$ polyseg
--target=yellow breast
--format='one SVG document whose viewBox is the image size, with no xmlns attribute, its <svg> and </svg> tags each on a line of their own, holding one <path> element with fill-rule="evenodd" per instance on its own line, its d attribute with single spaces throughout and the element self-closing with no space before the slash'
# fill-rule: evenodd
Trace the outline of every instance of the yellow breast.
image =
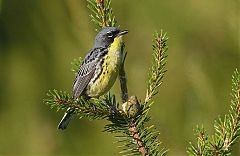
<svg viewBox="0 0 240 156">
<path fill-rule="evenodd" d="M 98 97 L 104 94 L 110 90 L 116 80 L 116 79 L 118 75 L 120 64 L 122 57 L 121 47 L 122 45 L 122 38 L 120 37 L 116 37 L 111 45 L 108 50 L 108 52 L 104 58 L 104 60 L 102 66 L 102 70 L 100 74 L 98 79 L 92 84 L 89 84 L 86 91 L 87 95 L 93 97 Z"/>
</svg>

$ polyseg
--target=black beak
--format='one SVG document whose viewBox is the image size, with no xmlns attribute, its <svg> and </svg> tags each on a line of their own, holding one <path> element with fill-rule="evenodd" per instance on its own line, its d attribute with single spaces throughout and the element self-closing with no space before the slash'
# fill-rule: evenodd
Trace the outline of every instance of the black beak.
<svg viewBox="0 0 240 156">
<path fill-rule="evenodd" d="M 119 32 L 117 36 L 121 36 L 127 34 L 128 32 L 128 30 L 123 30 Z"/>
</svg>

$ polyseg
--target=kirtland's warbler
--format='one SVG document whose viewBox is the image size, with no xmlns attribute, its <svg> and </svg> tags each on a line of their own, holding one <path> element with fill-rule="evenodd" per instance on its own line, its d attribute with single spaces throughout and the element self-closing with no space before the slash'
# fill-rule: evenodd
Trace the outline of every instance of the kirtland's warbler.
<svg viewBox="0 0 240 156">
<path fill-rule="evenodd" d="M 110 90 L 116 80 L 119 70 L 122 58 L 123 58 L 123 54 L 121 50 L 122 46 L 122 36 L 129 32 L 126 30 L 121 30 L 116 27 L 105 27 L 100 30 L 100 32 L 96 35 L 93 47 L 86 56 L 80 66 L 80 69 L 75 79 L 73 86 L 73 99 L 76 100 L 80 96 L 84 96 L 88 98 L 95 97 L 97 98 Z M 75 111 L 69 108 L 64 115 L 58 126 L 58 129 L 66 129 Z"/>
</svg>

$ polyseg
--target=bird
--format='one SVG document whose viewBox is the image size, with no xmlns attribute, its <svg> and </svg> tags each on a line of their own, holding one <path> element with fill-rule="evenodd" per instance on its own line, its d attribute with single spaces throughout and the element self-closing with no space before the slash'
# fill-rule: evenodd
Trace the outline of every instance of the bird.
<svg viewBox="0 0 240 156">
<path fill-rule="evenodd" d="M 122 49 L 123 41 L 122 36 L 128 33 L 128 30 L 121 30 L 117 27 L 103 27 L 98 33 L 95 38 L 93 46 L 87 54 L 81 63 L 80 68 L 76 76 L 75 80 L 73 84 L 72 94 L 73 100 L 77 100 L 81 95 L 87 98 L 87 99 L 92 98 L 98 98 L 108 92 L 114 84 L 118 75 L 121 62 L 123 58 L 123 54 Z M 58 129 L 62 130 L 66 129 L 70 121 L 74 115 L 74 110 L 68 108 L 58 125 Z"/>
</svg>

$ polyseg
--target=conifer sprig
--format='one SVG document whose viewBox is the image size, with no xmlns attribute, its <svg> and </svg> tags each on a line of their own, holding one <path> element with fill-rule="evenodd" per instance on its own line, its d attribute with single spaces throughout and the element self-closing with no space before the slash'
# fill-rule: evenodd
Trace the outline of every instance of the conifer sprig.
<svg viewBox="0 0 240 156">
<path fill-rule="evenodd" d="M 111 0 L 87 0 L 88 4 L 88 6 L 87 6 L 90 10 L 92 12 L 90 16 L 91 18 L 91 19 L 97 27 L 96 29 L 97 31 L 102 28 L 111 26 L 112 27 L 116 26 L 117 21 L 116 20 L 114 14 L 113 16 L 113 11 L 111 7 Z"/>
<path fill-rule="evenodd" d="M 153 156 L 166 155 L 166 151 L 167 152 L 164 148 L 160 148 L 161 143 L 158 139 L 159 135 L 159 132 L 155 129 L 153 125 L 148 126 L 144 125 L 150 120 L 150 117 L 147 117 L 145 109 L 142 104 L 140 104 L 135 96 L 131 96 L 127 102 L 123 104 L 123 108 L 124 109 L 119 112 L 123 112 L 116 117 L 116 115 L 115 118 L 110 118 L 108 119 L 112 122 L 111 123 L 105 126 L 105 131 L 113 133 L 118 133 L 120 134 L 115 137 L 117 137 L 119 141 L 118 142 L 122 144 L 122 146 L 118 146 L 122 148 L 122 149 L 121 153 L 125 155 L 139 155 L 139 154 L 143 156 Z"/>
<path fill-rule="evenodd" d="M 53 109 L 54 107 L 57 111 L 61 110 L 65 110 L 65 111 L 69 108 L 70 108 L 75 111 L 75 112 L 79 118 L 88 117 L 86 118 L 93 119 L 102 119 L 107 117 L 110 116 L 109 107 L 110 104 L 108 104 L 106 99 L 105 101 L 98 99 L 87 100 L 82 97 L 78 98 L 77 100 L 73 100 L 73 98 L 67 93 L 63 91 L 62 91 L 52 90 L 54 91 L 50 91 L 47 93 L 47 97 L 48 98 L 44 99 L 44 103 L 48 105 Z"/>
<path fill-rule="evenodd" d="M 197 144 L 195 147 L 190 141 L 190 147 L 188 147 L 188 154 L 192 156 L 207 156 L 208 154 L 209 149 L 208 149 L 209 147 L 207 145 L 209 140 L 207 139 L 209 139 L 207 134 L 204 128 L 202 126 L 200 129 L 198 126 L 195 133 Z"/>
<path fill-rule="evenodd" d="M 197 146 L 195 146 L 191 144 L 187 151 L 190 156 L 212 156 L 214 155 L 219 156 L 223 156 L 230 155 L 232 150 L 232 146 L 236 143 L 239 138 L 240 134 L 240 74 L 237 69 L 236 69 L 232 77 L 232 90 L 231 95 L 232 97 L 231 102 L 230 109 L 229 113 L 224 116 L 224 118 L 219 117 L 215 122 L 214 129 L 215 127 L 215 134 L 211 137 L 207 137 L 207 133 L 203 130 L 199 130 L 198 132 L 198 136 L 204 136 L 206 137 L 201 137 L 204 139 L 199 139 L 199 137 L 197 137 Z"/>
<path fill-rule="evenodd" d="M 158 93 L 158 88 L 162 83 L 163 78 L 167 70 L 166 69 L 166 56 L 167 58 L 166 52 L 168 49 L 167 43 L 168 39 L 167 35 L 162 31 L 159 33 L 156 32 L 154 35 L 153 46 L 153 53 L 152 66 L 149 73 L 148 84 L 147 92 L 146 94 L 145 103 L 148 103 L 152 98 L 152 97 Z"/>
</svg>

